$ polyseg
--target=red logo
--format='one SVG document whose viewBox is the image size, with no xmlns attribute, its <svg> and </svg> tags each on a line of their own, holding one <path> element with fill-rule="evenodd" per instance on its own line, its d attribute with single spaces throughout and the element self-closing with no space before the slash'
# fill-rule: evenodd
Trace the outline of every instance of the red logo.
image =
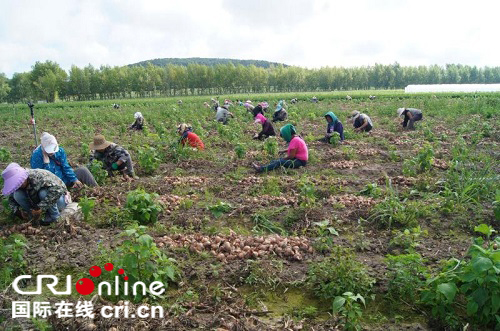
<svg viewBox="0 0 500 331">
<path fill-rule="evenodd" d="M 89 278 L 81 278 L 76 282 L 75 287 L 78 293 L 82 295 L 88 295 L 92 293 L 95 289 L 95 285 L 93 281 Z M 96 278 L 102 275 L 102 269 L 98 266 L 94 266 L 89 269 L 90 276 Z M 104 270 L 110 272 L 114 269 L 113 263 L 106 263 L 104 266 Z M 118 274 L 124 275 L 125 271 L 122 268 L 118 270 Z M 124 280 L 126 281 L 128 280 L 128 276 L 124 276 Z"/>
</svg>

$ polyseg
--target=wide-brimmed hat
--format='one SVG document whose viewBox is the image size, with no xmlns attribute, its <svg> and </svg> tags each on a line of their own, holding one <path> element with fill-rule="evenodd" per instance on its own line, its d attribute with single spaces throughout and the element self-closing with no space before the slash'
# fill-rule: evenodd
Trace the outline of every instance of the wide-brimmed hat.
<svg viewBox="0 0 500 331">
<path fill-rule="evenodd" d="M 405 108 L 398 108 L 397 111 L 398 117 L 402 116 L 402 115 L 405 110 Z"/>
<path fill-rule="evenodd" d="M 360 114 L 360 112 L 356 110 L 352 111 L 352 112 L 350 116 L 351 119 L 356 119 Z"/>
<path fill-rule="evenodd" d="M 141 112 L 137 112 L 134 114 L 134 118 L 136 119 L 139 118 L 143 118 L 143 116 Z"/>
<path fill-rule="evenodd" d="M 56 138 L 52 135 L 46 132 L 43 132 L 41 136 L 41 145 L 44 151 L 49 154 L 55 153 L 59 151 L 59 147 Z"/>
<path fill-rule="evenodd" d="M 178 124 L 177 131 L 178 132 L 183 133 L 187 130 L 191 128 L 191 126 L 189 124 L 183 123 L 179 125 Z"/>
<path fill-rule="evenodd" d="M 91 150 L 99 150 L 104 149 L 110 146 L 112 143 L 106 140 L 104 136 L 100 134 L 96 135 L 95 136 L 93 142 L 89 146 Z"/>
<path fill-rule="evenodd" d="M 2 175 L 4 182 L 4 186 L 2 190 L 2 195 L 9 195 L 17 190 L 24 182 L 28 177 L 28 171 L 16 163 L 10 163 L 2 173 Z"/>
</svg>

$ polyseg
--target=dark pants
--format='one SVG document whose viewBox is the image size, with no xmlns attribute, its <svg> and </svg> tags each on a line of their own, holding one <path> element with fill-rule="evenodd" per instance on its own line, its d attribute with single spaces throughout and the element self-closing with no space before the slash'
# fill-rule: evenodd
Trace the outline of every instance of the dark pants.
<svg viewBox="0 0 500 331">
<path fill-rule="evenodd" d="M 28 213 L 29 217 L 32 218 L 31 210 L 38 208 L 31 200 L 25 190 L 19 189 L 13 193 L 13 197 L 21 209 Z M 45 211 L 46 213 L 44 221 L 48 223 L 55 221 L 60 216 L 60 212 L 66 207 L 65 194 L 64 194 L 51 206 Z M 42 200 L 47 196 L 47 190 L 43 188 L 38 192 L 39 199 Z"/>
<path fill-rule="evenodd" d="M 412 119 L 407 115 L 405 115 L 403 123 L 403 127 L 406 128 L 410 129 L 414 129 L 414 124 L 417 120 L 418 121 L 422 120 L 423 116 L 422 114 L 415 114 Z"/>
<path fill-rule="evenodd" d="M 282 158 L 277 160 L 271 161 L 269 165 L 261 167 L 259 172 L 265 172 L 273 170 L 280 167 L 289 168 L 298 168 L 302 166 L 306 166 L 307 162 L 302 160 L 296 159 L 287 160 Z"/>
<path fill-rule="evenodd" d="M 98 185 L 93 176 L 91 172 L 85 167 L 80 167 L 74 170 L 74 171 L 77 178 L 80 182 L 87 186 L 92 187 L 98 186 Z"/>
</svg>

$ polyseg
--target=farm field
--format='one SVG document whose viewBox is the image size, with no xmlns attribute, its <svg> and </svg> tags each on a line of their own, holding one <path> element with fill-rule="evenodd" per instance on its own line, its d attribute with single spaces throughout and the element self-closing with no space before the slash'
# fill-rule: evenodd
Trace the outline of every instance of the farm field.
<svg viewBox="0 0 500 331">
<path fill-rule="evenodd" d="M 138 179 L 127 183 L 119 177 L 107 178 L 92 168 L 100 187 L 70 191 L 85 213 L 83 219 L 68 219 L 47 227 L 33 227 L 9 216 L 5 202 L 0 208 L 0 264 L 0 329 L 81 330 L 459 330 L 468 324 L 468 330 L 493 330 L 500 325 L 500 241 L 499 136 L 500 94 L 404 94 L 400 91 L 368 91 L 364 92 L 298 93 L 219 96 L 223 98 L 270 102 L 267 118 L 272 118 L 273 104 L 283 97 L 288 104 L 288 121 L 273 124 L 277 132 L 285 123 L 293 123 L 310 148 L 307 167 L 256 174 L 251 165 L 252 161 L 264 164 L 278 157 L 278 150 L 287 148 L 282 138 L 251 139 L 261 129 L 242 105 L 229 108 L 235 116 L 226 126 L 214 121 L 215 112 L 202 106 L 211 97 L 183 97 L 181 106 L 176 98 L 73 102 L 35 105 L 38 137 L 44 130 L 56 136 L 73 167 L 87 164 L 93 135 L 99 133 L 130 151 Z M 130 301 L 131 306 L 145 304 L 164 307 L 165 318 L 54 318 L 11 318 L 11 302 L 35 300 L 14 292 L 10 286 L 16 275 L 57 275 L 62 281 L 67 274 L 75 280 L 88 276 L 91 266 L 103 267 L 106 262 L 122 268 L 131 280 L 169 284 L 162 296 L 71 295 L 67 301 L 92 300 L 97 315 L 100 307 Z M 2 170 L 12 161 L 29 168 L 29 157 L 35 146 L 27 105 L 0 105 L 0 166 Z M 346 142 L 340 146 L 318 142 L 326 130 L 325 112 L 333 111 L 345 126 Z M 179 147 L 176 127 L 183 122 L 190 124 L 206 146 L 204 152 Z M 398 107 L 422 108 L 424 120 L 416 123 L 416 131 L 403 131 L 395 112 Z M 354 109 L 370 115 L 375 127 L 370 133 L 355 134 L 347 118 Z M 127 131 L 136 110 L 143 113 L 147 128 L 142 132 Z M 45 290 L 35 299 L 54 303 L 62 299 Z M 35 289 L 34 278 L 22 286 Z M 117 276 L 117 268 L 102 277 Z M 289 104 L 293 97 L 299 98 L 298 104 Z M 113 109 L 112 103 L 119 103 L 122 109 Z M 318 103 L 308 101 L 316 94 Z"/>
</svg>

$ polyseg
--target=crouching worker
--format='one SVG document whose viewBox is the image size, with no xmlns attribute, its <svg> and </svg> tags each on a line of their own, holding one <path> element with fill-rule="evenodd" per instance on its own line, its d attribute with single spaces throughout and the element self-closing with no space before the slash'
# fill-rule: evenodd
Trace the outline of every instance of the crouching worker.
<svg viewBox="0 0 500 331">
<path fill-rule="evenodd" d="M 398 116 L 399 117 L 404 116 L 404 120 L 402 123 L 402 125 L 404 129 L 413 130 L 415 129 L 414 124 L 416 121 L 420 121 L 423 117 L 422 112 L 420 109 L 410 108 L 400 108 L 397 110 Z"/>
<path fill-rule="evenodd" d="M 218 122 L 222 122 L 225 126 L 228 122 L 230 117 L 234 117 L 234 115 L 230 112 L 228 111 L 227 106 L 217 107 L 216 119 Z"/>
<path fill-rule="evenodd" d="M 343 142 L 344 140 L 344 136 L 343 127 L 342 123 L 341 123 L 333 112 L 328 112 L 324 115 L 327 122 L 327 131 L 325 137 L 321 139 L 318 140 L 326 143 L 330 143 L 330 139 L 334 132 L 338 133 L 340 137 L 340 141 Z"/>
<path fill-rule="evenodd" d="M 257 114 L 255 121 L 255 123 L 260 124 L 262 125 L 262 129 L 260 133 L 257 134 L 252 138 L 262 140 L 267 138 L 270 136 L 275 136 L 275 131 L 271 122 L 265 118 L 265 116 L 261 114 Z"/>
<path fill-rule="evenodd" d="M 143 130 L 144 120 L 144 118 L 141 112 L 136 112 L 134 115 L 135 122 L 129 127 L 129 129 L 136 130 Z"/>
<path fill-rule="evenodd" d="M 91 172 L 85 167 L 80 167 L 74 170 L 72 168 L 68 163 L 66 154 L 64 149 L 58 145 L 58 143 L 55 137 L 44 131 L 41 136 L 41 144 L 33 152 L 31 156 L 30 163 L 32 169 L 42 169 L 47 170 L 54 174 L 63 181 L 68 188 L 74 187 L 77 188 L 81 188 L 84 184 L 91 187 L 98 186 Z"/>
<path fill-rule="evenodd" d="M 358 111 L 353 111 L 351 114 L 350 119 L 353 123 L 356 132 L 360 132 L 363 131 L 368 132 L 372 130 L 373 126 L 372 122 L 369 116 Z"/>
<path fill-rule="evenodd" d="M 179 141 L 183 146 L 187 143 L 192 147 L 200 150 L 204 150 L 204 145 L 200 138 L 196 134 L 192 132 L 192 128 L 188 125 L 184 123 L 182 123 L 177 127 L 177 131 L 178 133 L 181 137 Z"/>
<path fill-rule="evenodd" d="M 119 171 L 123 176 L 125 180 L 130 181 L 137 178 L 134 173 L 131 157 L 127 150 L 120 146 L 114 143 L 106 141 L 105 137 L 99 134 L 94 137 L 93 143 L 90 144 L 90 149 L 94 151 L 90 156 L 90 161 L 91 163 L 94 159 L 103 162 L 103 168 L 107 170 L 109 176 L 114 176 L 113 171 Z"/>
<path fill-rule="evenodd" d="M 286 107 L 286 103 L 285 105 L 284 100 L 280 100 L 277 105 L 277 107 L 273 115 L 273 122 L 282 121 L 286 120 L 287 116 L 287 112 L 285 108 Z"/>
<path fill-rule="evenodd" d="M 280 153 L 287 152 L 287 157 L 276 160 L 270 162 L 270 164 L 265 166 L 261 166 L 253 162 L 252 165 L 257 172 L 258 173 L 269 171 L 273 170 L 280 167 L 291 168 L 298 168 L 302 166 L 306 166 L 308 158 L 308 149 L 306 144 L 304 140 L 298 135 L 297 135 L 295 127 L 290 124 L 288 124 L 281 128 L 280 133 L 281 137 L 289 144 L 288 149 L 284 151 L 280 151 Z"/>
<path fill-rule="evenodd" d="M 41 218 L 41 214 L 45 211 L 45 218 L 39 223 L 42 225 L 48 225 L 56 221 L 60 217 L 60 212 L 67 206 L 66 196 L 67 190 L 65 184 L 55 175 L 49 171 L 42 169 L 28 169 L 22 168 L 18 163 L 10 163 L 2 173 L 4 184 L 2 194 L 8 197 L 9 206 L 14 214 L 26 220 L 30 220 L 35 223 Z"/>
</svg>

